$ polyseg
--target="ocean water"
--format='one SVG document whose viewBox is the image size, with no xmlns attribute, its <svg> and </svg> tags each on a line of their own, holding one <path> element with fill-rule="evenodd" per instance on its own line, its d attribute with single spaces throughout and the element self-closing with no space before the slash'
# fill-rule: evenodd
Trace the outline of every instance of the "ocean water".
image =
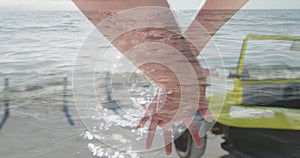
<svg viewBox="0 0 300 158">
<path fill-rule="evenodd" d="M 72 75 L 78 52 L 91 33 L 97 32 L 92 24 L 79 12 L 27 12 L 0 12 L 0 100 L 3 101 L 4 78 L 9 78 L 9 92 L 11 117 L 0 131 L 0 155 L 7 157 L 37 157 L 46 153 L 50 157 L 54 157 L 55 153 L 60 150 L 55 146 L 63 144 L 67 146 L 68 151 L 74 150 L 65 154 L 75 153 L 79 155 L 82 149 L 70 146 L 72 138 L 81 139 L 86 141 L 79 141 L 81 146 L 89 148 L 91 152 L 99 156 L 108 157 L 112 155 L 118 155 L 129 147 L 115 145 L 121 140 L 122 144 L 133 144 L 131 150 L 135 150 L 134 143 L 139 142 L 137 146 L 142 146 L 143 141 L 129 139 L 134 137 L 141 140 L 145 138 L 146 132 L 132 130 L 142 115 L 143 109 L 135 106 L 128 107 L 129 112 L 138 114 L 124 117 L 130 117 L 131 121 L 126 121 L 110 108 L 107 117 L 100 106 L 97 112 L 97 107 L 88 105 L 80 107 L 75 107 L 72 92 Z M 295 36 L 300 36 L 300 10 L 244 10 L 239 12 L 224 26 L 217 33 L 210 42 L 217 47 L 227 67 L 236 67 L 243 40 L 248 34 Z M 138 102 L 144 102 L 148 99 L 143 100 L 141 96 L 151 96 L 152 90 L 144 89 L 138 85 L 150 86 L 151 82 L 146 80 L 142 77 L 132 78 L 128 81 L 136 95 L 130 96 L 138 98 Z M 63 77 L 68 77 L 67 101 L 69 105 L 69 111 L 75 124 L 75 128 L 67 127 L 67 132 L 63 130 L 65 126 L 69 126 L 63 108 Z M 108 50 L 108 55 L 101 58 L 103 63 L 99 69 L 104 73 L 113 61 L 111 57 L 122 58 L 121 54 L 114 48 L 110 46 Z M 105 75 L 95 75 L 100 81 L 96 82 L 99 92 L 99 100 L 103 102 L 107 97 L 105 89 L 106 85 Z M 107 42 L 99 32 L 100 42 L 93 43 L 91 47 L 96 49 L 106 47 Z M 86 68 L 83 61 L 80 69 L 76 69 L 76 73 L 84 78 Z M 116 126 L 120 126 L 128 132 L 127 138 L 118 132 Z M 119 83 L 122 79 L 115 78 L 119 84 L 113 85 L 122 93 L 123 83 Z M 125 152 L 124 157 L 139 157 L 135 152 Z M 90 93 L 82 93 L 86 105 L 89 101 Z M 190 11 L 185 11 L 180 15 L 183 19 L 190 17 Z M 157 147 L 153 152 L 161 156 L 165 152 Z M 0 116 L 4 116 L 4 105 L 0 103 Z M 299 55 L 293 58 L 295 64 L 300 59 Z M 215 63 L 208 60 L 217 68 L 220 63 Z M 125 102 L 130 102 L 131 98 L 123 98 Z M 13 129 L 21 128 L 20 132 Z M 85 82 L 80 87 L 84 89 Z M 108 147 L 114 148 L 109 152 Z M 88 55 L 85 62 L 89 62 Z M 265 60 L 263 56 L 258 60 Z M 122 149 L 119 153 L 116 148 Z M 9 127 L 15 132 L 10 132 Z M 16 143 L 20 140 L 24 143 Z M 119 75 L 129 75 L 120 73 Z M 86 132 L 87 128 L 91 131 Z"/>
<path fill-rule="evenodd" d="M 11 78 L 16 80 L 16 84 L 21 90 L 25 86 L 30 86 L 30 83 L 21 83 L 21 81 L 34 82 L 38 81 L 42 77 L 48 79 L 64 75 L 70 75 L 77 53 L 83 42 L 94 29 L 93 25 L 79 12 L 0 12 L 1 18 L 0 28 L 1 52 L 0 51 L 1 67 L 0 76 Z M 237 62 L 243 40 L 249 34 L 275 35 L 294 36 L 300 36 L 299 26 L 300 24 L 299 10 L 243 10 L 237 14 L 215 35 L 213 39 L 223 58 L 226 64 L 235 66 Z M 183 19 L 190 16 L 188 10 L 181 15 Z"/>
</svg>

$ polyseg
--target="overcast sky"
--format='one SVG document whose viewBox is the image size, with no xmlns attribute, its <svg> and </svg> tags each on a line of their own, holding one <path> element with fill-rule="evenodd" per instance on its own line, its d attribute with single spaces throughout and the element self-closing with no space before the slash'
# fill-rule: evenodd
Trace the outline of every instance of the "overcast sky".
<svg viewBox="0 0 300 158">
<path fill-rule="evenodd" d="M 72 0 L 0 0 L 0 10 L 34 10 L 75 10 L 77 9 L 71 1 Z M 243 8 L 247 9 L 300 9 L 300 0 L 249 0 L 248 4 Z M 202 0 L 169 0 L 174 9 L 194 9 L 199 7 L 196 7 L 200 5 Z"/>
</svg>

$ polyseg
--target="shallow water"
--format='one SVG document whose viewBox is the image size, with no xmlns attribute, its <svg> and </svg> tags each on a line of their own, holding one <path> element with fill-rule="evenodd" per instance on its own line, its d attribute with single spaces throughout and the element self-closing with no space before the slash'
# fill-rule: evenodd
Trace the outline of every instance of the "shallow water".
<svg viewBox="0 0 300 158">
<path fill-rule="evenodd" d="M 93 25 L 79 12 L 0 12 L 0 90 L 4 89 L 3 78 L 9 78 L 10 84 L 10 117 L 0 132 L 0 154 L 6 157 L 37 157 L 44 154 L 51 158 L 57 155 L 67 157 L 79 157 L 83 154 L 92 156 L 92 152 L 87 152 L 82 149 L 90 149 L 93 153 L 109 157 L 114 155 L 118 158 L 123 152 L 125 157 L 138 157 L 134 152 L 127 152 L 131 145 L 131 151 L 138 150 L 144 150 L 144 143 L 146 131 L 139 131 L 133 130 L 144 110 L 136 105 L 130 98 L 135 98 L 136 103 L 145 102 L 155 92 L 151 88 L 151 82 L 142 77 L 135 80 L 121 82 L 122 78 L 116 79 L 113 85 L 115 92 L 121 99 L 117 101 L 127 110 L 116 113 L 111 107 L 106 110 L 101 107 L 106 105 L 105 100 L 107 99 L 105 77 L 104 72 L 110 69 L 115 61 L 122 59 L 122 55 L 113 47 L 109 47 L 101 59 L 101 65 L 97 67 L 96 84 L 100 105 L 91 105 L 89 99 L 94 97 L 93 89 L 84 89 L 87 85 L 84 78 L 87 69 L 86 65 L 92 57 L 87 55 L 82 57 L 87 60 L 75 71 L 83 78 L 79 87 L 82 91 L 81 97 L 85 99 L 80 106 L 75 107 L 72 93 L 73 87 L 71 83 L 74 63 L 79 49 L 81 49 L 82 44 L 94 29 Z M 243 39 L 250 34 L 300 36 L 300 10 L 246 10 L 238 13 L 216 34 L 210 44 L 214 44 L 218 48 L 226 66 L 235 67 L 237 63 Z M 69 111 L 76 126 L 69 126 L 63 108 L 63 77 L 69 77 L 67 96 Z M 100 33 L 96 42 L 91 44 L 90 49 L 99 49 L 107 47 L 107 42 Z M 160 147 L 161 142 L 158 138 L 155 146 L 157 150 L 152 152 L 161 158 L 164 152 Z M 213 70 L 218 68 L 221 63 L 215 63 L 212 55 L 207 61 Z M 132 96 L 121 97 L 123 90 L 131 90 Z M 0 116 L 4 115 L 3 103 L 0 103 Z M 186 11 L 181 16 L 188 17 L 190 12 Z M 113 147 L 124 151 L 118 153 Z M 1 92 L 0 100 L 3 100 L 3 92 Z M 148 157 L 144 152 L 140 157 Z M 119 132 L 121 126 L 124 132 Z M 91 129 L 87 134 L 86 129 Z M 297 55 L 295 62 L 299 59 Z M 103 145 L 104 141 L 108 146 Z M 61 149 L 65 147 L 65 152 Z"/>
</svg>

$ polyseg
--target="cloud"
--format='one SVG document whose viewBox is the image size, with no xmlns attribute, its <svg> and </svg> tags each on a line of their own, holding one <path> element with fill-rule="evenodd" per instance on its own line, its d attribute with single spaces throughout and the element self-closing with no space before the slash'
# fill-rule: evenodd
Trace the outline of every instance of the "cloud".
<svg viewBox="0 0 300 158">
<path fill-rule="evenodd" d="M 8 10 L 12 11 L 27 10 L 42 10 L 40 11 L 47 10 L 75 10 L 76 8 L 74 4 L 69 0 L 1 0 L 0 3 L 0 10 Z"/>
<path fill-rule="evenodd" d="M 300 9 L 300 1 L 298 0 L 249 0 L 248 4 L 243 8 L 247 9 Z"/>
<path fill-rule="evenodd" d="M 0 0 L 0 11 L 7 10 L 15 11 L 20 10 L 77 10 L 77 9 L 71 0 Z M 300 0 L 249 0 L 248 4 L 243 8 L 247 9 L 300 9 Z M 204 0 L 168 0 L 172 5 L 173 9 L 177 10 L 186 9 L 197 9 L 202 2 Z"/>
<path fill-rule="evenodd" d="M 204 0 L 184 0 L 186 1 L 180 0 L 168 0 L 169 3 L 174 10 L 183 10 L 187 9 L 198 10 L 200 7 L 201 9 L 201 7 L 204 2 Z"/>
</svg>

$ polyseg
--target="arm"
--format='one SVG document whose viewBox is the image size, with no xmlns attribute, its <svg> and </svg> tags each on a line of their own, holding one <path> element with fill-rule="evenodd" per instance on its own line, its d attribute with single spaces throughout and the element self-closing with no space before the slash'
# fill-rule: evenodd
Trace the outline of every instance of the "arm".
<svg viewBox="0 0 300 158">
<path fill-rule="evenodd" d="M 140 123 L 141 127 L 151 116 L 150 130 L 147 142 L 147 147 L 150 147 L 155 131 L 157 125 L 162 126 L 165 132 L 165 140 L 167 153 L 171 153 L 171 147 L 170 128 L 174 121 L 182 121 L 186 123 L 190 130 L 196 143 L 200 146 L 201 142 L 198 135 L 198 131 L 196 130 L 191 118 L 193 114 L 197 109 L 201 101 L 205 100 L 205 77 L 199 64 L 196 57 L 200 52 L 210 38 L 207 34 L 203 36 L 201 41 L 191 41 L 197 43 L 197 48 L 184 38 L 181 34 L 174 18 L 172 14 L 167 14 L 161 17 L 159 16 L 153 20 L 169 23 L 159 28 L 139 28 L 131 30 L 124 29 L 120 32 L 126 32 L 115 37 L 117 26 L 123 22 L 119 21 L 108 24 L 101 24 L 103 20 L 124 10 L 128 9 L 132 9 L 136 7 L 151 6 L 164 7 L 171 13 L 169 6 L 166 0 L 93 0 L 74 0 L 75 3 L 89 19 L 122 53 L 138 67 L 152 80 L 163 88 L 162 96 L 165 100 L 157 110 L 155 101 L 151 104 L 149 109 L 145 116 Z M 167 45 L 175 49 L 174 52 L 180 52 L 175 55 L 170 55 L 171 52 L 166 51 L 158 55 L 151 53 L 144 52 L 151 52 L 151 48 L 155 47 L 154 45 L 142 49 L 138 49 L 132 54 L 132 48 L 147 43 L 153 43 L 153 42 Z M 186 74 L 180 77 L 177 70 L 182 69 L 179 65 L 190 66 L 191 71 L 186 72 L 181 71 Z M 184 36 L 201 36 L 204 32 L 192 32 L 193 28 L 189 28 Z M 209 25 L 204 25 L 206 20 L 201 20 L 204 12 L 200 12 L 196 18 L 206 29 L 212 27 Z M 201 104 L 200 112 L 204 117 L 208 113 L 207 108 L 207 104 Z M 139 12 L 137 15 L 133 15 L 133 20 L 142 17 L 146 18 L 148 13 Z M 194 105 L 180 104 L 191 100 L 185 98 L 198 98 L 197 101 L 190 101 Z M 214 34 L 228 19 L 224 23 L 217 26 L 209 33 Z M 172 26 L 174 30 L 170 31 L 165 26 L 168 25 Z M 182 59 L 186 60 L 180 64 L 173 64 Z M 216 0 L 212 0 L 207 2 L 204 6 L 209 5 Z M 174 119 L 179 110 L 184 111 Z M 156 62 L 149 62 L 149 57 Z M 132 25 L 126 22 L 122 25 Z M 189 96 L 184 96 L 188 93 Z M 143 21 L 146 23 L 149 21 Z"/>
<path fill-rule="evenodd" d="M 195 57 L 193 52 L 190 50 L 188 42 L 183 37 L 180 32 L 176 22 L 166 0 L 117 0 L 74 0 L 75 3 L 98 29 L 106 38 L 112 42 L 117 49 L 118 49 L 147 76 L 164 90 L 166 101 L 160 106 L 159 110 L 149 114 L 149 109 L 139 125 L 142 126 L 151 116 L 151 120 L 147 142 L 147 148 L 150 148 L 153 138 L 155 134 L 156 126 L 162 126 L 164 133 L 167 154 L 171 153 L 172 140 L 171 135 L 171 130 L 175 115 L 180 107 L 181 100 L 186 93 L 182 93 L 182 90 L 186 91 L 190 88 L 184 88 L 180 80 L 190 81 L 194 81 L 192 88 L 189 93 L 196 98 L 200 96 L 200 88 L 204 95 L 205 87 L 199 87 L 198 80 L 203 86 L 205 81 L 203 80 L 202 71 L 198 62 Z M 164 9 L 152 10 L 148 12 L 133 12 L 130 18 L 130 10 L 126 20 L 118 19 L 117 15 L 114 19 L 105 21 L 104 18 L 109 18 L 114 14 L 123 10 L 143 6 L 151 6 L 164 7 Z M 130 54 L 131 49 L 137 46 L 153 42 L 167 45 L 175 49 L 172 51 L 165 51 L 155 56 L 155 52 L 149 53 L 154 46 L 149 46 Z M 186 123 L 189 127 L 194 113 L 197 109 L 199 105 L 199 98 L 189 107 L 185 113 L 181 113 L 176 120 L 181 121 L 186 118 Z M 184 77 L 178 78 L 177 70 L 180 65 L 190 66 L 190 71 Z M 161 21 L 161 27 L 143 27 L 131 30 L 130 27 L 143 25 L 150 22 L 151 24 Z M 196 142 L 200 147 L 201 143 L 198 133 L 194 126 L 190 126 L 190 128 Z M 158 16 L 153 19 L 147 19 L 153 13 L 160 13 L 162 10 L 168 12 L 160 16 Z M 129 26 L 129 31 L 126 27 L 121 30 L 117 26 Z M 132 20 L 139 21 L 134 24 L 127 22 Z M 167 26 L 174 27 L 172 31 L 167 29 Z M 190 105 L 182 105 L 181 110 Z M 174 51 L 179 53 L 171 55 Z M 185 61 L 178 64 L 180 60 Z M 153 101 L 152 107 L 156 105 Z M 106 21 L 116 21 L 110 23 Z M 164 49 L 158 48 L 158 50 L 166 50 Z M 118 32 L 117 28 L 120 32 L 120 36 Z M 151 57 L 151 63 L 149 60 Z"/>
</svg>

